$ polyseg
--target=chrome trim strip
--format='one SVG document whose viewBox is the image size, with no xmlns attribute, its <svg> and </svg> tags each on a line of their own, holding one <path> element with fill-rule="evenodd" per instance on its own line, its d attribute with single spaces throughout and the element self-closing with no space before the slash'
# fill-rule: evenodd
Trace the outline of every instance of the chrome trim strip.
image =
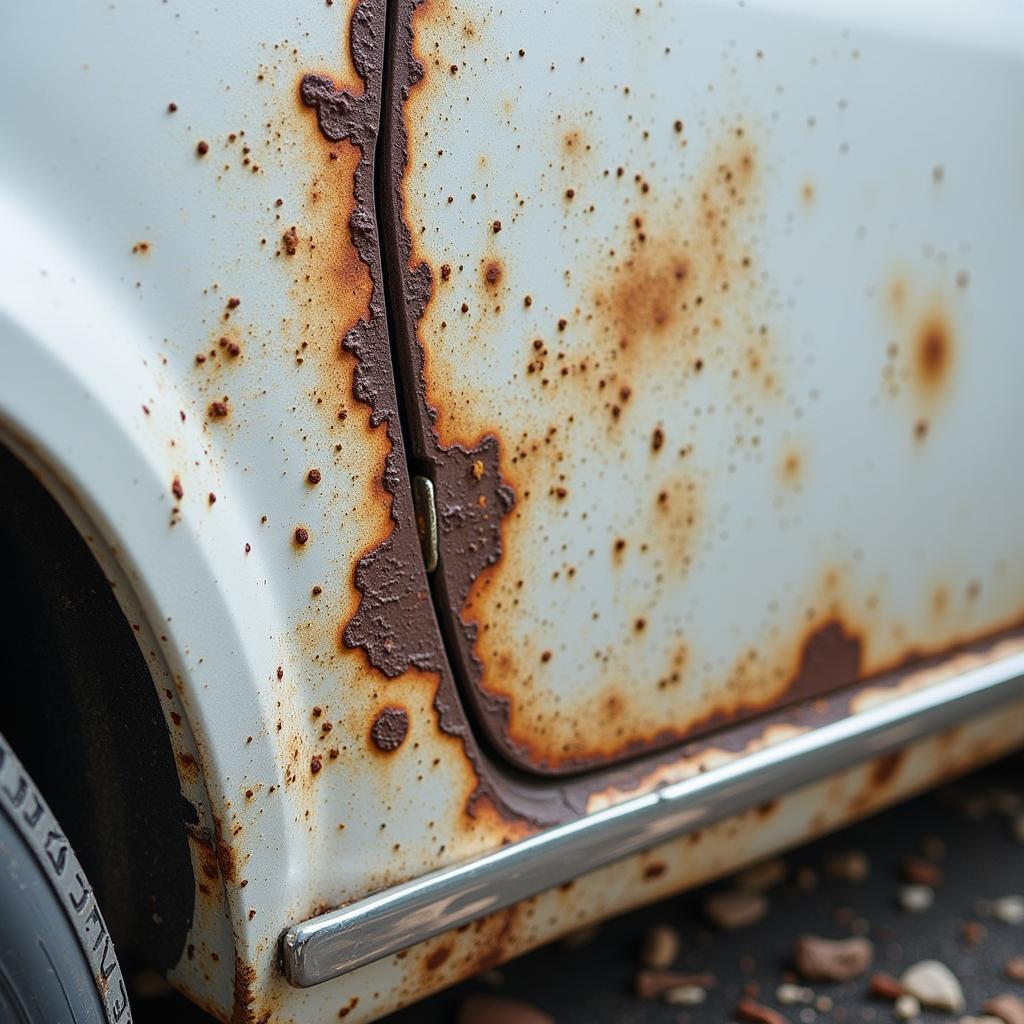
<svg viewBox="0 0 1024 1024">
<path fill-rule="evenodd" d="M 361 899 L 290 928 L 281 939 L 284 974 L 293 986 L 308 987 L 337 977 L 659 843 L 702 828 L 825 777 L 1024 698 L 1024 652 L 997 660 L 740 758 L 731 763 L 541 833 L 467 862 L 447 867 Z"/>
</svg>

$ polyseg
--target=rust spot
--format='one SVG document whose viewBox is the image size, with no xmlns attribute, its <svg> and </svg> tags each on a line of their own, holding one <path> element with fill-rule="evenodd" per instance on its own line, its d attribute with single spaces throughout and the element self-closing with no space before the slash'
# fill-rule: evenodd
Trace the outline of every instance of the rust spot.
<svg viewBox="0 0 1024 1024">
<path fill-rule="evenodd" d="M 282 234 L 282 245 L 285 253 L 289 256 L 295 256 L 298 251 L 299 239 L 296 226 L 293 225 Z"/>
<path fill-rule="evenodd" d="M 209 151 L 209 143 L 205 140 L 201 140 L 197 143 L 196 152 L 199 157 L 204 157 Z"/>
<path fill-rule="evenodd" d="M 661 861 L 648 864 L 644 867 L 643 876 L 645 880 L 651 880 L 659 878 L 667 872 L 667 865 Z"/>
<path fill-rule="evenodd" d="M 452 952 L 452 947 L 449 945 L 441 946 L 434 950 L 425 958 L 424 963 L 425 968 L 429 971 L 437 970 L 440 967 L 448 960 Z"/>
<path fill-rule="evenodd" d="M 233 1003 L 231 1019 L 231 1024 L 258 1024 L 253 1005 L 257 999 L 254 990 L 256 980 L 256 970 L 254 966 L 246 963 L 236 954 L 233 981 Z"/>
<path fill-rule="evenodd" d="M 182 771 L 183 776 L 189 781 L 194 783 L 198 779 L 199 771 L 197 763 L 194 757 L 185 751 L 178 754 L 178 761 Z"/>
<path fill-rule="evenodd" d="M 896 751 L 876 759 L 873 763 L 871 769 L 871 785 L 875 788 L 881 788 L 891 781 L 902 765 L 905 758 L 905 751 Z"/>
<path fill-rule="evenodd" d="M 953 355 L 953 343 L 952 332 L 948 319 L 936 312 L 928 315 L 918 329 L 914 345 L 914 364 L 918 385 L 925 393 L 934 393 L 942 387 L 948 377 Z"/>
<path fill-rule="evenodd" d="M 409 716 L 405 708 L 397 706 L 387 706 L 379 712 L 371 728 L 370 734 L 373 744 L 380 750 L 384 752 L 391 752 L 399 748 L 406 738 L 409 727 Z"/>
<path fill-rule="evenodd" d="M 321 481 L 321 473 L 319 469 L 315 468 L 311 468 L 308 472 L 306 477 L 307 481 L 310 485 L 318 485 Z"/>
<path fill-rule="evenodd" d="M 208 406 L 208 414 L 211 419 L 222 419 L 227 417 L 230 412 L 227 395 L 222 400 L 214 401 Z"/>
<path fill-rule="evenodd" d="M 779 474 L 780 482 L 785 486 L 790 488 L 799 486 L 802 482 L 804 470 L 804 462 L 801 453 L 795 449 L 788 449 L 783 455 L 779 467 Z"/>
<path fill-rule="evenodd" d="M 499 261 L 493 259 L 486 262 L 483 272 L 484 281 L 487 286 L 494 289 L 501 282 L 503 275 L 502 267 Z"/>
<path fill-rule="evenodd" d="M 226 883 L 232 883 L 235 879 L 235 862 L 233 852 L 225 840 L 221 820 L 215 816 L 214 821 L 214 844 L 217 860 L 221 875 Z"/>
<path fill-rule="evenodd" d="M 303 526 L 297 526 L 294 530 L 293 536 L 295 545 L 302 546 L 308 542 L 310 537 L 308 529 Z"/>
<path fill-rule="evenodd" d="M 833 619 L 815 628 L 806 639 L 802 647 L 798 668 L 786 691 L 788 699 L 804 699 L 847 684 L 860 678 L 863 655 L 863 645 L 860 636 L 848 629 L 845 623 L 838 619 Z"/>
<path fill-rule="evenodd" d="M 171 487 L 172 494 L 177 500 L 181 500 L 185 494 L 181 483 L 179 477 L 174 477 Z"/>
</svg>

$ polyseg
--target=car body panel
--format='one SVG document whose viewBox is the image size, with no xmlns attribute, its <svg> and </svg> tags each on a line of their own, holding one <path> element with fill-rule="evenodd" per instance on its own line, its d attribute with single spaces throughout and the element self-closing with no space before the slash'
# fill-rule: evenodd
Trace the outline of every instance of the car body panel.
<svg viewBox="0 0 1024 1024">
<path fill-rule="evenodd" d="M 406 151 L 400 187 L 408 253 L 404 298 L 421 357 L 420 421 L 442 451 L 494 439 L 501 479 L 515 495 L 486 566 L 468 572 L 465 541 L 441 519 L 441 566 L 461 669 L 489 739 L 522 769 L 571 772 L 690 738 L 1022 621 L 1024 486 L 1009 477 L 1022 427 L 1016 247 L 1024 217 L 1021 188 L 1024 79 L 1018 18 L 1002 39 L 906 38 L 903 5 L 865 13 L 822 5 L 820 18 L 715 2 L 636 5 L 552 3 L 524 18 L 513 8 L 428 1 L 410 8 L 409 42 L 396 41 L 395 78 Z"/>
<path fill-rule="evenodd" d="M 343 341 L 378 316 L 382 272 L 351 222 L 361 215 L 356 178 L 377 135 L 326 140 L 301 84 L 313 74 L 354 98 L 373 94 L 384 35 L 377 4 L 226 4 L 194 11 L 177 5 L 113 6 L 88 0 L 54 10 L 23 2 L 9 11 L 0 64 L 4 143 L 0 150 L 0 216 L 9 242 L 0 256 L 0 425 L 4 439 L 41 477 L 86 536 L 137 632 L 165 706 L 184 791 L 201 823 L 191 835 L 197 882 L 193 934 L 170 978 L 224 1021 L 301 1020 L 348 1012 L 365 1021 L 470 972 L 483 961 L 460 951 L 434 955 L 443 939 L 301 993 L 287 985 L 277 966 L 278 939 L 287 926 L 380 889 L 488 851 L 848 713 L 868 694 L 929 685 L 927 673 L 911 671 L 763 717 L 623 767 L 555 781 L 514 771 L 478 740 L 460 700 L 418 551 L 393 371 L 378 357 L 376 405 L 357 387 L 364 356 Z M 566 931 L 591 912 L 610 913 L 706 877 L 685 857 L 643 888 L 631 884 L 643 856 L 577 884 L 572 908 L 556 893 L 537 898 L 530 928 L 513 930 L 511 910 L 485 924 L 490 963 Z M 416 656 L 390 663 L 352 633 L 367 593 L 359 572 L 389 539 L 402 546 L 407 583 L 397 622 L 421 622 Z M 995 755 L 1020 741 L 1018 716 L 966 726 L 945 747 L 924 743 L 886 799 Z M 708 833 L 708 862 L 722 871 L 774 844 L 802 839 L 819 805 L 804 793 L 762 842 L 740 845 L 724 824 Z M 986 584 L 964 633 L 943 632 L 948 644 L 1013 619 L 1001 588 Z M 989 46 L 1001 62 L 1017 38 L 1013 16 L 984 9 L 991 38 L 961 37 L 958 48 Z M 793 27 L 843 38 L 840 11 L 824 19 L 794 16 Z M 973 500 L 996 464 L 994 452 L 957 484 Z M 992 417 L 1003 423 L 1009 364 L 990 380 Z M 1002 519 L 964 553 L 1001 551 L 1007 528 Z M 1014 212 L 993 192 L 985 214 L 996 238 Z M 999 483 L 1006 517 L 1014 513 L 1017 481 L 1003 463 Z M 893 436 L 906 443 L 906 407 L 892 400 Z M 971 565 L 951 559 L 947 584 L 965 585 Z M 972 266 L 969 296 L 996 285 Z M 1008 318 L 1015 294 L 989 296 Z M 497 470 L 499 447 L 488 441 L 483 450 Z M 826 809 L 821 830 L 846 819 Z M 908 441 L 904 468 L 917 466 Z M 467 452 L 483 440 L 463 435 Z M 377 113 L 363 100 L 370 128 Z"/>
</svg>

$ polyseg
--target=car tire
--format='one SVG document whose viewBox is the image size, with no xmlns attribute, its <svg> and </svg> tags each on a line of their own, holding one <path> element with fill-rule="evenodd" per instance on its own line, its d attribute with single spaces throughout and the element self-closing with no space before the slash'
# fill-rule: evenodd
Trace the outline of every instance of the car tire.
<svg viewBox="0 0 1024 1024">
<path fill-rule="evenodd" d="M 0 1021 L 9 1024 L 129 1024 L 131 1016 L 124 979 L 107 929 L 86 876 L 63 832 L 23 766 L 0 734 Z"/>
</svg>

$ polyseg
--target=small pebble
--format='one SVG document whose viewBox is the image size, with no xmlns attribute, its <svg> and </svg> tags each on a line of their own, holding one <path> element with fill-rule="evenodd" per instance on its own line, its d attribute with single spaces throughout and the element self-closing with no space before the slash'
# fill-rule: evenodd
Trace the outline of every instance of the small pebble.
<svg viewBox="0 0 1024 1024">
<path fill-rule="evenodd" d="M 669 1005 L 694 1006 L 703 1003 L 706 998 L 706 990 L 696 985 L 681 985 L 667 990 L 663 995 L 663 1001 Z"/>
<path fill-rule="evenodd" d="M 769 907 L 768 901 L 762 894 L 740 890 L 732 890 L 713 894 L 704 901 L 704 913 L 710 921 L 722 930 L 731 931 L 748 927 L 758 922 L 767 915 Z"/>
<path fill-rule="evenodd" d="M 914 996 L 924 1005 L 932 1008 L 955 1012 L 963 1009 L 964 997 L 961 985 L 956 977 L 945 964 L 934 960 L 925 960 L 913 965 L 905 970 L 900 980 L 906 992 Z"/>
<path fill-rule="evenodd" d="M 791 983 L 784 983 L 778 986 L 776 993 L 777 1001 L 783 1005 L 806 1004 L 812 1003 L 814 999 L 814 992 L 809 988 Z"/>
<path fill-rule="evenodd" d="M 742 999 L 736 1008 L 735 1015 L 738 1020 L 748 1021 L 754 1024 L 787 1024 L 784 1017 L 776 1010 L 758 1003 L 751 999 Z"/>
<path fill-rule="evenodd" d="M 641 954 L 641 961 L 644 966 L 652 968 L 668 968 L 673 964 L 679 954 L 680 940 L 678 932 L 670 926 L 664 925 L 658 925 L 648 930 L 644 938 Z"/>
<path fill-rule="evenodd" d="M 1024 922 L 1024 896 L 1014 894 L 999 898 L 994 900 L 980 899 L 975 902 L 975 911 L 981 916 L 989 916 L 1011 925 L 1018 925 Z"/>
<path fill-rule="evenodd" d="M 898 998 L 895 1004 L 895 1015 L 902 1020 L 910 1020 L 915 1019 L 921 1015 L 921 1004 L 913 995 L 905 994 Z"/>
<path fill-rule="evenodd" d="M 870 874 L 870 863 L 866 854 L 857 850 L 851 850 L 830 854 L 826 857 L 823 865 L 826 876 L 835 880 L 856 883 L 864 882 Z"/>
<path fill-rule="evenodd" d="M 899 903 L 903 910 L 913 913 L 921 913 L 931 908 L 934 903 L 934 891 L 926 885 L 920 884 L 910 884 L 901 887 L 899 891 Z"/>
<path fill-rule="evenodd" d="M 714 987 L 716 980 L 715 976 L 710 974 L 686 974 L 665 970 L 643 969 L 636 973 L 634 980 L 634 990 L 638 999 L 645 1000 L 658 999 L 672 989 L 684 987 L 698 987 L 705 990 Z"/>
<path fill-rule="evenodd" d="M 933 888 L 937 887 L 942 881 L 942 871 L 937 865 L 926 859 L 912 855 L 905 858 L 903 865 L 903 876 L 908 883 L 927 886 Z"/>
<path fill-rule="evenodd" d="M 830 940 L 810 935 L 798 937 L 794 953 L 794 963 L 802 976 L 811 980 L 849 980 L 865 973 L 873 961 L 874 947 L 870 941 L 862 937 L 855 937 L 843 940 Z"/>
<path fill-rule="evenodd" d="M 1024 982 L 1024 956 L 1013 956 L 1008 960 L 1004 966 L 1004 975 L 1013 981 Z"/>
<path fill-rule="evenodd" d="M 474 994 L 465 998 L 460 1005 L 457 1016 L 458 1024 L 554 1024 L 554 1019 L 549 1015 L 526 1003 L 497 996 L 484 994 Z"/>
<path fill-rule="evenodd" d="M 883 972 L 878 972 L 872 976 L 869 988 L 870 994 L 875 997 L 894 1001 L 904 994 L 902 984 L 895 978 Z"/>
<path fill-rule="evenodd" d="M 1010 895 L 997 899 L 991 903 L 991 915 L 1004 923 L 1015 926 L 1024 923 L 1024 896 L 1018 895 Z"/>
<path fill-rule="evenodd" d="M 1004 993 L 988 1000 L 982 1008 L 985 1013 L 996 1017 L 1007 1024 L 1024 1024 L 1024 1000 L 1010 993 Z"/>
</svg>

